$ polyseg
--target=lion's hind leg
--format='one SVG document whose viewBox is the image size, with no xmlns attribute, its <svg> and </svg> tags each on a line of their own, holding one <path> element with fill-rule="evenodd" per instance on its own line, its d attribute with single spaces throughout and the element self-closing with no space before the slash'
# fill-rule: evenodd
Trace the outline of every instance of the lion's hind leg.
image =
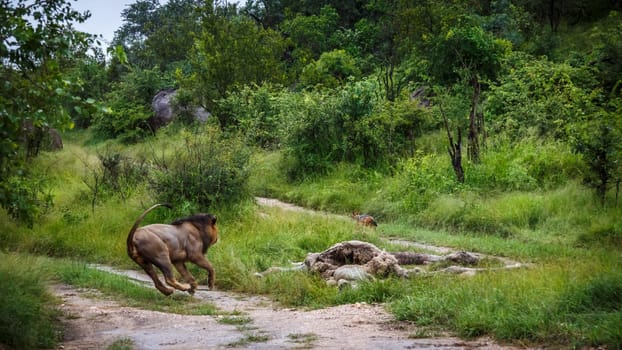
<svg viewBox="0 0 622 350">
<path fill-rule="evenodd" d="M 155 265 L 162 271 L 165 280 L 168 285 L 182 291 L 189 291 L 192 287 L 186 283 L 181 283 L 177 281 L 174 275 L 173 267 L 170 261 L 167 256 L 166 261 L 154 261 L 154 265 Z"/>
<path fill-rule="evenodd" d="M 198 287 L 198 285 L 195 279 L 192 275 L 187 269 L 183 261 L 179 261 L 181 262 L 175 262 L 174 265 L 176 269 L 177 269 L 184 279 L 185 281 L 189 283 L 191 287 L 188 291 L 188 293 L 193 294 Z"/>
<path fill-rule="evenodd" d="M 179 290 L 183 291 L 187 291 L 191 289 L 190 285 L 185 283 L 181 283 L 177 281 L 174 275 L 173 265 L 170 259 L 168 249 L 164 248 L 154 256 L 151 257 L 150 262 L 162 271 L 166 284 Z"/>
<path fill-rule="evenodd" d="M 140 265 L 153 281 L 156 288 L 162 293 L 167 296 L 173 293 L 175 289 L 169 288 L 162 283 L 157 274 L 152 264 L 143 260 L 142 258 L 138 257 L 134 258 L 135 262 Z"/>
</svg>

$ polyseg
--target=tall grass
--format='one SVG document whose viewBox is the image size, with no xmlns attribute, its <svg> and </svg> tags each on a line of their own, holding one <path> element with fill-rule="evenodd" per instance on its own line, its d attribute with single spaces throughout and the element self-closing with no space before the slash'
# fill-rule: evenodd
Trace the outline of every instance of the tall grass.
<svg viewBox="0 0 622 350">
<path fill-rule="evenodd" d="M 0 253 L 1 262 L 0 267 L 0 324 L 0 347 L 6 346 L 16 349 L 47 349 L 56 347 L 61 328 L 56 321 L 58 314 L 55 308 L 55 298 L 46 290 L 46 284 L 50 279 L 49 275 L 42 260 L 22 255 Z"/>
</svg>

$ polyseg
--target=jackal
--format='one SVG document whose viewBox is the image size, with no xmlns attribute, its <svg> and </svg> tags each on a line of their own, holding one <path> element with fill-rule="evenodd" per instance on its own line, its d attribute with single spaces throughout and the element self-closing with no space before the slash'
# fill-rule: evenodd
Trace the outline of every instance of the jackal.
<svg viewBox="0 0 622 350">
<path fill-rule="evenodd" d="M 356 212 L 353 212 L 351 216 L 357 223 L 358 224 L 365 226 L 374 228 L 377 227 L 377 223 L 375 219 L 370 215 L 366 214 L 360 214 Z"/>
</svg>

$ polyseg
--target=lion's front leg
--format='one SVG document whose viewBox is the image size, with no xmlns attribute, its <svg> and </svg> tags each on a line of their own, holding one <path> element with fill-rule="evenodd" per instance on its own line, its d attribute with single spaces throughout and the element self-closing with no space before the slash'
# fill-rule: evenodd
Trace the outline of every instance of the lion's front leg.
<svg viewBox="0 0 622 350">
<path fill-rule="evenodd" d="M 205 269 L 208 273 L 208 286 L 210 290 L 214 290 L 215 273 L 214 269 L 209 261 L 202 255 L 194 257 L 190 260 L 198 266 Z"/>
</svg>

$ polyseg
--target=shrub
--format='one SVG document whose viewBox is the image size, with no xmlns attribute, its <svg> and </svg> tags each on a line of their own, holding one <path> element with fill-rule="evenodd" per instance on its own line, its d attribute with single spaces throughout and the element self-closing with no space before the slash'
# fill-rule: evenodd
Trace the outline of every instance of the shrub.
<svg viewBox="0 0 622 350">
<path fill-rule="evenodd" d="M 495 133 L 503 131 L 509 133 L 514 139 L 519 139 L 530 133 L 530 128 L 534 128 L 538 135 L 544 135 L 565 138 L 568 125 L 584 118 L 593 105 L 592 101 L 600 91 L 593 86 L 594 80 L 587 70 L 576 68 L 564 63 L 554 63 L 542 58 L 538 59 L 519 53 L 515 53 L 509 59 L 507 67 L 507 73 L 499 79 L 499 83 L 492 86 L 486 104 L 486 118 L 491 121 L 490 125 Z"/>
<path fill-rule="evenodd" d="M 402 203 L 402 207 L 408 212 L 416 212 L 428 206 L 431 201 L 441 194 L 446 194 L 454 192 L 457 188 L 458 184 L 455 180 L 448 160 L 441 156 L 434 154 L 425 154 L 418 152 L 414 157 L 406 160 L 400 164 L 398 173 L 394 184 L 390 186 L 387 194 L 390 200 Z"/>
<path fill-rule="evenodd" d="M 332 162 L 337 156 L 337 150 L 333 147 L 339 143 L 334 139 L 336 135 L 332 130 L 335 122 L 337 107 L 334 101 L 327 95 L 316 92 L 308 92 L 297 95 L 292 95 L 284 103 L 283 113 L 287 113 L 285 133 L 285 144 L 283 165 L 289 178 L 294 179 L 300 179 L 309 175 L 326 173 L 332 167 Z"/>
<path fill-rule="evenodd" d="M 343 87 L 330 92 L 307 92 L 283 101 L 282 113 L 287 113 L 283 118 L 287 125 L 284 131 L 285 138 L 284 163 L 290 178 L 299 179 L 309 175 L 325 174 L 337 163 L 343 161 L 367 167 L 387 165 L 386 151 L 391 138 L 389 133 L 388 121 L 373 113 L 378 101 L 376 82 L 368 80 L 347 84 Z"/>
<path fill-rule="evenodd" d="M 52 196 L 47 190 L 46 178 L 44 176 L 30 173 L 23 170 L 17 174 L 19 175 L 9 177 L 9 178 L 0 182 L 0 205 L 5 208 L 11 217 L 20 221 L 31 227 L 35 221 L 47 207 L 52 206 Z"/>
<path fill-rule="evenodd" d="M 250 155 L 249 151 L 238 138 L 225 138 L 218 128 L 206 127 L 202 133 L 188 133 L 185 138 L 185 144 L 183 148 L 176 151 L 172 159 L 159 160 L 160 166 L 151 182 L 152 187 L 158 200 L 184 206 L 195 204 L 202 208 L 208 208 L 217 203 L 236 202 L 248 196 L 249 161 Z"/>
<path fill-rule="evenodd" d="M 130 196 L 136 188 L 138 184 L 142 183 L 147 177 L 150 169 L 144 159 L 136 160 L 124 155 L 117 151 L 108 148 L 98 154 L 99 164 L 92 165 L 85 162 L 85 166 L 87 173 L 84 177 L 83 181 L 89 189 L 89 195 L 92 209 L 99 199 L 107 198 L 116 195 L 124 200 Z"/>
</svg>

